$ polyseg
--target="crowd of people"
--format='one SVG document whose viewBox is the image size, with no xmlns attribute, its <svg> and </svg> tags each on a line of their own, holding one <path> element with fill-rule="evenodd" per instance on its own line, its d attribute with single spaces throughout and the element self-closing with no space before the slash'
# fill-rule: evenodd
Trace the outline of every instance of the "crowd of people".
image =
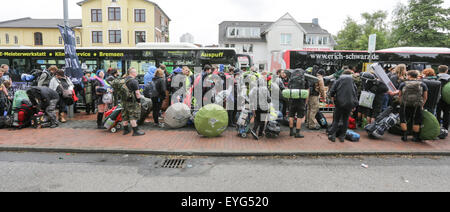
<svg viewBox="0 0 450 212">
<path fill-rule="evenodd" d="M 350 119 L 354 118 L 357 126 L 362 128 L 369 124 L 375 123 L 380 114 L 390 106 L 400 116 L 403 142 L 408 140 L 408 124 L 412 125 L 413 140 L 417 142 L 422 141 L 419 136 L 423 119 L 422 112 L 426 110 L 434 114 L 445 129 L 449 128 L 449 104 L 442 99 L 440 94 L 443 88 L 449 81 L 448 67 L 443 65 L 436 71 L 430 68 L 422 71 L 408 70 L 404 64 L 385 70 L 397 91 L 392 91 L 373 71 L 359 72 L 353 68 L 345 66 L 339 71 L 330 76 L 326 76 L 326 71 L 317 66 L 302 70 L 280 70 L 272 74 L 254 67 L 238 69 L 233 67 L 206 65 L 200 73 L 195 73 L 187 67 L 180 67 L 169 73 L 166 66 L 151 67 L 144 77 L 144 88 L 142 93 L 138 78 L 138 71 L 132 67 L 122 77 L 119 70 L 110 68 L 107 72 L 99 69 L 95 74 L 90 70 L 84 70 L 84 77 L 80 80 L 74 80 L 67 77 L 63 70 L 53 66 L 39 73 L 35 80 L 37 83 L 26 91 L 34 109 L 46 113 L 51 128 L 56 128 L 61 123 L 67 122 L 67 107 L 75 104 L 75 111 L 79 111 L 76 102 L 83 99 L 87 114 L 97 113 L 97 128 L 104 130 L 105 113 L 120 103 L 123 109 L 122 117 L 123 135 L 133 132 L 133 136 L 141 136 L 146 134 L 139 129 L 139 125 L 145 124 L 140 105 L 143 98 L 151 99 L 153 107 L 152 112 L 153 122 L 156 127 L 165 127 L 159 120 L 169 106 L 176 103 L 185 103 L 193 109 L 208 102 L 221 104 L 228 109 L 229 127 L 236 127 L 238 115 L 244 102 L 238 102 L 243 86 L 247 96 L 256 102 L 251 102 L 254 121 L 251 133 L 263 138 L 267 119 L 263 116 L 270 113 L 274 92 L 278 92 L 279 107 L 282 120 L 288 120 L 291 136 L 297 138 L 305 138 L 301 132 L 304 121 L 308 130 L 320 130 L 324 127 L 317 120 L 317 115 L 320 111 L 320 100 L 334 105 L 333 123 L 327 129 L 328 137 L 333 143 L 338 139 L 344 143 Z M 8 75 L 8 66 L 4 64 L 0 70 L 0 115 L 8 115 L 8 106 L 14 97 L 11 90 L 12 82 Z M 284 90 L 292 91 L 296 90 L 300 91 L 299 98 L 288 98 L 283 95 Z M 216 103 L 220 91 L 230 90 L 220 103 Z M 196 99 L 194 92 L 200 81 L 201 99 Z M 370 105 L 362 105 L 360 99 L 371 97 Z M 232 99 L 231 107 L 227 103 Z"/>
</svg>

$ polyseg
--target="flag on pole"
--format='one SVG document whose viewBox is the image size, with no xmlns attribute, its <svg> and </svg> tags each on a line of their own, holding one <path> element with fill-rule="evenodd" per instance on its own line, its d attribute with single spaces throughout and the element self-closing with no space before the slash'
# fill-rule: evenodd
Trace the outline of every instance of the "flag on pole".
<svg viewBox="0 0 450 212">
<path fill-rule="evenodd" d="M 81 78 L 83 77 L 83 73 L 76 51 L 76 42 L 75 33 L 72 28 L 65 26 L 67 27 L 65 27 L 58 25 L 58 27 L 61 33 L 64 43 L 65 51 L 64 49 L 65 55 L 65 75 L 71 78 Z"/>
</svg>

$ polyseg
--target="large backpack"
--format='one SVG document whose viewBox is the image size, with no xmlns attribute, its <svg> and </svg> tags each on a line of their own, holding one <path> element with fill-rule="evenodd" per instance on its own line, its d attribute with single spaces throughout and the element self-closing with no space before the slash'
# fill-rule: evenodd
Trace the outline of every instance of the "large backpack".
<svg viewBox="0 0 450 212">
<path fill-rule="evenodd" d="M 121 79 L 114 80 L 112 84 L 112 86 L 114 89 L 114 90 L 118 95 L 121 99 L 123 101 L 130 101 L 134 99 L 135 99 L 135 95 L 132 93 L 130 91 L 127 86 L 127 83 L 132 79 L 130 78 L 119 78 Z"/>
<path fill-rule="evenodd" d="M 156 87 L 156 83 L 154 81 L 150 81 L 152 82 L 149 82 L 146 86 L 144 90 L 144 96 L 147 98 L 154 98 L 159 96 L 159 94 Z"/>
<path fill-rule="evenodd" d="M 31 81 L 31 86 L 38 86 L 38 83 L 40 78 L 43 73 L 46 73 L 46 79 L 44 81 L 44 85 L 46 85 L 48 86 L 52 77 L 50 73 L 46 70 L 45 70 L 36 69 L 31 72 L 32 77 L 33 75 L 34 77 L 34 78 L 32 82 Z"/>
<path fill-rule="evenodd" d="M 450 104 L 450 79 L 440 79 L 442 88 L 442 100 L 448 104 Z"/>
<path fill-rule="evenodd" d="M 304 89 L 305 87 L 306 82 L 305 79 L 305 71 L 301 69 L 296 69 L 291 73 L 289 83 L 289 89 Z"/>
<path fill-rule="evenodd" d="M 408 107 L 422 107 L 424 103 L 423 96 L 423 92 L 422 82 L 420 81 L 406 81 L 404 86 L 402 90 L 402 104 Z"/>
</svg>

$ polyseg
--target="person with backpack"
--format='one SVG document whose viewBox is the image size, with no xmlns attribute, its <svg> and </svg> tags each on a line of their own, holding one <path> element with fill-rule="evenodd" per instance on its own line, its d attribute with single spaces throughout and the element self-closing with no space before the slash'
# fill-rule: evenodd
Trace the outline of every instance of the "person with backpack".
<svg viewBox="0 0 450 212">
<path fill-rule="evenodd" d="M 338 137 L 341 142 L 345 142 L 346 133 L 348 128 L 349 118 L 353 109 L 359 104 L 357 97 L 357 89 L 352 76 L 352 71 L 347 70 L 342 73 L 339 79 L 334 82 L 329 92 L 329 96 L 335 104 L 335 108 L 333 116 L 333 122 L 328 132 L 328 139 L 333 142 L 336 142 L 336 137 Z"/>
<path fill-rule="evenodd" d="M 103 126 L 103 122 L 104 114 L 107 110 L 107 103 L 104 102 L 104 95 L 105 95 L 110 92 L 111 89 L 109 87 L 104 80 L 105 74 L 103 70 L 98 70 L 95 77 L 94 78 L 93 85 L 94 89 L 97 108 L 97 125 L 98 129 L 107 129 Z"/>
<path fill-rule="evenodd" d="M 85 77 L 84 75 L 82 79 L 83 85 L 83 95 L 85 102 L 86 107 L 86 111 L 87 115 L 90 115 L 90 113 L 95 114 L 95 109 L 96 109 L 95 105 L 93 80 L 91 77 L 92 71 L 88 69 L 85 72 Z"/>
<path fill-rule="evenodd" d="M 157 69 L 154 76 L 153 81 L 148 84 L 152 86 L 153 94 L 150 96 L 152 100 L 153 104 L 153 113 L 154 125 L 161 128 L 164 126 L 159 122 L 160 111 L 161 113 L 161 107 L 163 102 L 166 98 L 166 93 L 167 89 L 164 75 L 164 71 L 161 69 Z"/>
<path fill-rule="evenodd" d="M 401 65 L 397 65 L 394 69 L 395 74 L 391 74 L 391 75 L 390 79 L 394 86 L 398 89 L 401 83 L 403 83 L 407 78 L 407 66 L 404 64 L 399 64 Z M 394 108 L 394 111 L 398 113 L 399 112 L 398 109 L 397 109 L 400 104 L 400 101 L 398 97 L 399 93 L 399 90 L 395 91 L 397 92 L 388 91 L 388 93 L 390 96 L 390 106 Z"/>
<path fill-rule="evenodd" d="M 389 91 L 388 87 L 380 80 L 376 76 L 373 72 L 365 72 L 361 74 L 362 87 L 362 91 L 370 93 L 374 95 L 374 97 L 371 108 L 363 106 L 358 107 L 362 119 L 366 118 L 368 124 L 372 124 L 381 112 L 382 111 L 384 95 L 386 93 Z"/>
<path fill-rule="evenodd" d="M 34 108 L 36 108 L 45 112 L 46 116 L 50 119 L 49 122 L 51 123 L 50 128 L 54 128 L 58 127 L 58 123 L 55 110 L 58 102 L 59 102 L 60 96 L 56 91 L 47 87 L 36 87 L 34 86 L 27 90 L 26 92 Z"/>
<path fill-rule="evenodd" d="M 306 107 L 308 99 L 298 98 L 300 99 L 290 99 L 289 104 L 289 118 L 290 136 L 297 138 L 304 138 L 304 135 L 301 134 L 301 129 L 303 121 L 306 111 Z M 308 82 L 305 78 L 305 71 L 302 69 L 293 70 L 290 76 L 288 87 L 291 90 L 297 89 L 298 90 L 305 90 L 309 92 L 310 87 Z M 296 132 L 294 132 L 294 121 L 295 117 L 297 119 Z"/>
<path fill-rule="evenodd" d="M 418 79 L 419 75 L 419 71 L 412 70 L 408 72 L 407 81 L 403 82 L 399 87 L 400 109 L 401 128 L 403 133 L 402 141 L 407 142 L 408 140 L 408 122 L 412 122 L 413 128 L 413 142 L 421 142 L 420 133 L 422 123 L 423 119 L 423 108 L 428 98 L 428 88 L 426 84 Z"/>
<path fill-rule="evenodd" d="M 139 130 L 137 122 L 140 118 L 141 114 L 141 104 L 140 106 L 141 98 L 141 94 L 139 88 L 139 83 L 136 79 L 138 73 L 136 69 L 132 67 L 128 71 L 128 77 L 124 79 L 123 83 L 119 92 L 121 94 L 121 98 L 123 106 L 123 114 L 122 114 L 124 130 L 124 135 L 128 135 L 131 131 L 129 127 L 130 123 L 133 131 L 133 136 L 142 136 L 146 134 Z"/>
<path fill-rule="evenodd" d="M 34 74 L 37 79 L 37 85 L 36 83 L 32 83 L 35 85 L 40 87 L 44 86 L 45 87 L 49 87 L 50 83 L 58 69 L 56 66 L 51 66 L 48 70 L 38 71 Z"/>
<path fill-rule="evenodd" d="M 448 130 L 449 129 L 450 115 L 450 104 L 446 102 L 442 97 L 438 104 L 437 111 L 437 117 L 440 123 L 441 122 L 442 122 L 442 126 L 443 128 Z M 442 65 L 438 67 L 439 72 L 438 77 L 441 84 L 442 89 L 442 93 L 444 93 L 443 91 L 444 87 L 450 83 L 450 76 L 448 73 L 448 66 L 444 65 Z"/>
<path fill-rule="evenodd" d="M 310 89 L 310 94 L 308 102 L 308 113 L 307 118 L 308 128 L 311 130 L 320 130 L 322 127 L 317 124 L 319 123 L 316 123 L 316 116 L 320 109 L 320 96 L 321 96 L 326 99 L 326 95 L 323 77 L 325 74 L 325 70 L 321 69 L 319 70 L 315 70 L 315 68 L 312 74 L 312 75 L 318 78 L 319 80 L 318 82 L 313 84 Z"/>
<path fill-rule="evenodd" d="M 254 119 L 254 126 L 252 130 L 253 137 L 258 140 L 264 136 L 264 131 L 268 120 L 266 116 L 269 114 L 270 108 L 270 102 L 271 102 L 269 89 L 267 87 L 267 83 L 265 77 L 260 77 L 256 82 L 252 82 L 251 90 L 249 94 L 250 100 L 250 107 L 253 111 Z M 259 133 L 257 133 L 259 128 Z"/>
<path fill-rule="evenodd" d="M 55 72 L 55 75 L 50 82 L 49 87 L 51 89 L 57 92 L 60 96 L 59 103 L 58 101 L 59 111 L 59 122 L 63 123 L 67 123 L 66 117 L 65 119 L 67 112 L 67 106 L 73 104 L 73 92 L 74 86 L 70 79 L 69 78 L 65 76 L 64 70 L 59 70 Z"/>
<path fill-rule="evenodd" d="M 3 116 L 6 110 L 7 112 L 8 110 L 8 101 L 12 100 L 11 99 L 10 95 L 9 95 L 7 87 L 4 85 L 10 82 L 11 81 L 7 80 L 2 79 L 2 78 L 4 74 L 4 69 L 1 69 L 0 67 L 0 116 Z"/>
<path fill-rule="evenodd" d="M 441 83 L 436 75 L 435 71 L 431 68 L 426 68 L 422 73 L 422 80 L 427 86 L 429 91 L 428 94 L 429 94 L 428 99 L 425 104 L 424 109 L 435 115 L 436 115 L 437 106 L 439 101 L 441 97 Z"/>
</svg>

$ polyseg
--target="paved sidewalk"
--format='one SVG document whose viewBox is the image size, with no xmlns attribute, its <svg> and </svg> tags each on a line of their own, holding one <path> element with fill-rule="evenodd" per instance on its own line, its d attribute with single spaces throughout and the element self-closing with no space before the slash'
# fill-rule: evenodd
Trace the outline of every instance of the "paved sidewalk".
<svg viewBox="0 0 450 212">
<path fill-rule="evenodd" d="M 30 151 L 76 153 L 102 153 L 137 154 L 216 156 L 315 156 L 340 155 L 450 155 L 450 139 L 445 140 L 429 141 L 423 143 L 401 142 L 400 137 L 387 134 L 383 140 L 370 140 L 365 132 L 360 132 L 363 139 L 358 143 L 347 142 L 343 143 L 330 143 L 324 131 L 315 132 L 311 131 L 304 131 L 306 139 L 297 139 L 289 137 L 289 132 L 285 129 L 278 139 L 264 139 L 257 141 L 251 138 L 244 139 L 237 137 L 235 130 L 229 129 L 219 138 L 206 138 L 199 136 L 193 128 L 186 128 L 179 130 L 172 130 L 152 128 L 150 123 L 143 127 L 147 134 L 142 137 L 123 136 L 121 132 L 116 134 L 94 129 L 96 124 L 93 116 L 80 116 L 56 129 L 30 129 L 16 130 L 6 129 L 0 130 L 0 151 Z"/>
</svg>

